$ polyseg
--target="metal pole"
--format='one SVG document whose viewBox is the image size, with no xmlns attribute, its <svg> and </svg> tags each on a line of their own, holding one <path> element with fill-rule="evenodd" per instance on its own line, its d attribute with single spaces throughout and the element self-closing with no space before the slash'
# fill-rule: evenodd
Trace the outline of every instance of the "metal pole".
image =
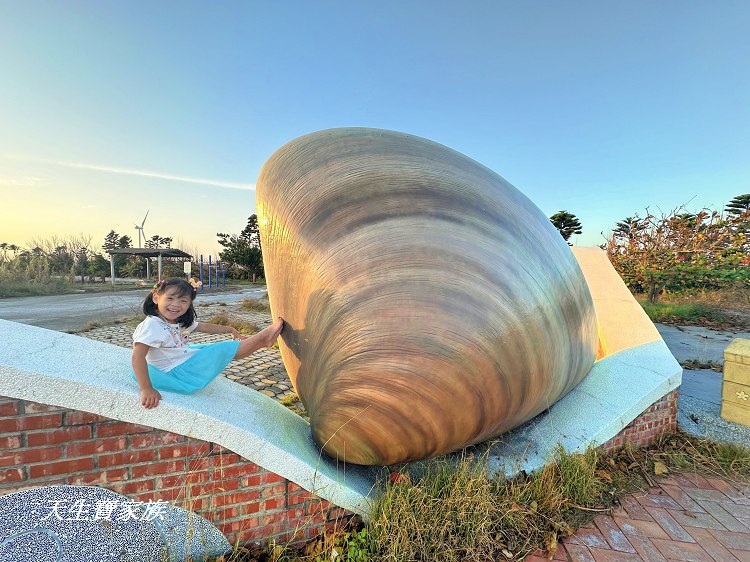
<svg viewBox="0 0 750 562">
<path fill-rule="evenodd" d="M 159 252 L 158 257 L 158 280 L 162 280 L 162 254 L 163 253 Z"/>
<path fill-rule="evenodd" d="M 208 257 L 208 272 L 209 288 L 213 287 L 212 286 L 212 275 L 211 271 L 212 265 L 212 257 L 210 254 Z"/>
<path fill-rule="evenodd" d="M 114 289 L 115 283 L 115 273 L 114 258 L 113 254 L 110 254 L 111 277 L 111 282 Z"/>
<path fill-rule="evenodd" d="M 201 283 L 201 290 L 203 290 L 204 275 L 204 271 L 203 269 L 204 265 L 204 261 L 202 253 L 200 256 L 199 263 L 199 275 Z"/>
</svg>

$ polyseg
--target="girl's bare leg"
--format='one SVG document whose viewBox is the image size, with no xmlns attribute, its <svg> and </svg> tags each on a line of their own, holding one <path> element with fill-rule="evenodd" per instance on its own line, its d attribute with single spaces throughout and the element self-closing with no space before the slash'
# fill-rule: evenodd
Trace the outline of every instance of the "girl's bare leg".
<svg viewBox="0 0 750 562">
<path fill-rule="evenodd" d="M 251 335 L 240 341 L 240 346 L 233 359 L 241 359 L 246 357 L 258 350 L 264 347 L 269 347 L 273 345 L 283 328 L 283 319 L 278 318 L 276 322 L 256 334 Z"/>
</svg>

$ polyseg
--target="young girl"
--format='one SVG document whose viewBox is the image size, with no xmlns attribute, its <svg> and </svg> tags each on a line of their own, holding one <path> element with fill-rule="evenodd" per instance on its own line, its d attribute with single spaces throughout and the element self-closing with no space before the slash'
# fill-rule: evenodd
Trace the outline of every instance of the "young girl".
<svg viewBox="0 0 750 562">
<path fill-rule="evenodd" d="M 283 321 L 280 317 L 274 324 L 251 336 L 242 336 L 235 328 L 197 321 L 193 304 L 197 288 L 184 279 L 172 278 L 158 282 L 143 303 L 143 311 L 147 316 L 136 328 L 133 336 L 132 369 L 140 388 L 141 403 L 146 408 L 155 408 L 162 397 L 158 390 L 166 390 L 182 393 L 191 393 L 205 387 L 210 382 L 234 359 L 241 359 L 262 348 L 272 346 L 283 329 Z M 231 334 L 233 339 L 209 344 L 188 344 L 189 334 L 194 331 L 216 334 L 221 333 Z"/>
</svg>

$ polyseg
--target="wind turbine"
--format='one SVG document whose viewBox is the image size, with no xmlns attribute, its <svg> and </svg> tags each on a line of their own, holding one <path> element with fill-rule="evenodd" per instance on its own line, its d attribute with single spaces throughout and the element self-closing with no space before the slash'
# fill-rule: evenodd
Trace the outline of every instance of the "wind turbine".
<svg viewBox="0 0 750 562">
<path fill-rule="evenodd" d="M 142 234 L 143 234 L 143 238 L 145 241 L 145 234 L 143 231 L 145 222 L 147 217 L 150 210 L 147 210 L 147 212 L 140 226 L 136 225 L 135 224 L 135 229 L 138 230 L 139 236 L 139 248 L 142 248 L 141 235 Z"/>
</svg>

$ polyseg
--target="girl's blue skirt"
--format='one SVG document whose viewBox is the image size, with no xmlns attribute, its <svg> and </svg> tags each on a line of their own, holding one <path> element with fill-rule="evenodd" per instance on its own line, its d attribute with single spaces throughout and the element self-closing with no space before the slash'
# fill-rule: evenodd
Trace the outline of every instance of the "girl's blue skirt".
<svg viewBox="0 0 750 562">
<path fill-rule="evenodd" d="M 196 348 L 200 350 L 187 360 L 169 371 L 165 372 L 149 364 L 148 371 L 153 389 L 169 391 L 185 394 L 193 393 L 205 387 L 222 372 L 235 356 L 240 344 L 238 340 L 201 344 L 189 344 L 189 348 Z"/>
</svg>

